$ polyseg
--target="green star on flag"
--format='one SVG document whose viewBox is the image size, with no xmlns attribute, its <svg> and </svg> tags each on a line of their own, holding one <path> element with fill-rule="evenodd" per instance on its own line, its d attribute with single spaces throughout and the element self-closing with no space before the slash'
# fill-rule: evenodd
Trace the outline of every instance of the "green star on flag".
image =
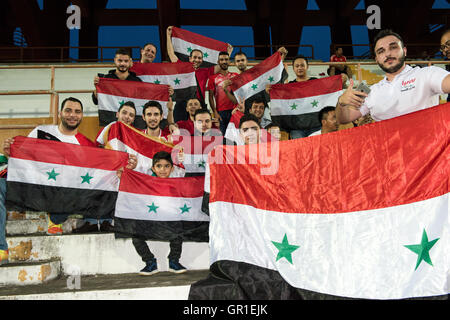
<svg viewBox="0 0 450 320">
<path fill-rule="evenodd" d="M 287 235 L 285 234 L 282 242 L 281 243 L 273 241 L 271 241 L 279 251 L 276 260 L 277 261 L 282 258 L 284 258 L 290 262 L 292 265 L 292 252 L 299 248 L 301 246 L 292 245 L 288 243 Z"/>
<path fill-rule="evenodd" d="M 149 209 L 148 213 L 149 211 L 149 213 L 153 211 L 156 213 L 157 213 L 157 209 L 160 208 L 153 203 L 155 202 L 152 202 L 152 205 L 147 205 L 147 206 Z"/>
<path fill-rule="evenodd" d="M 268 78 L 269 82 L 273 82 L 274 80 L 275 79 L 271 76 Z"/>
<path fill-rule="evenodd" d="M 176 78 L 174 81 L 176 85 L 179 85 L 180 83 L 180 79 Z"/>
<path fill-rule="evenodd" d="M 204 54 L 204 58 L 208 58 L 209 55 L 206 51 Z"/>
<path fill-rule="evenodd" d="M 53 168 L 51 172 L 46 172 L 48 175 L 48 180 L 52 179 L 56 181 L 56 177 L 61 173 L 56 173 L 54 169 Z"/>
<path fill-rule="evenodd" d="M 429 252 L 434 245 L 439 239 L 440 238 L 437 238 L 429 242 L 428 239 L 427 232 L 426 234 L 425 228 L 423 231 L 421 243 L 416 245 L 406 245 L 404 246 L 418 255 L 417 261 L 415 269 L 415 271 L 423 260 L 432 266 L 433 266 L 429 253 Z"/>
<path fill-rule="evenodd" d="M 188 53 L 191 53 L 192 52 L 192 48 L 190 47 L 187 48 Z"/>
<path fill-rule="evenodd" d="M 297 105 L 294 103 L 291 107 L 290 105 L 291 110 L 296 110 L 297 109 Z"/>
<path fill-rule="evenodd" d="M 201 161 L 197 164 L 199 166 L 197 167 L 201 167 L 205 168 L 205 164 L 207 163 L 203 160 Z"/>
<path fill-rule="evenodd" d="M 81 184 L 87 182 L 89 184 L 90 184 L 90 180 L 94 177 L 92 176 L 90 176 L 89 173 L 85 173 L 87 174 L 85 176 L 81 176 L 82 180 Z"/>
<path fill-rule="evenodd" d="M 120 107 L 126 102 L 123 100 L 121 101 L 119 101 L 119 107 Z"/>
<path fill-rule="evenodd" d="M 154 84 L 160 84 L 161 83 L 157 78 L 154 82 Z"/>
<path fill-rule="evenodd" d="M 315 100 L 312 102 L 311 103 L 313 107 L 317 107 L 318 106 L 318 102 L 319 101 Z"/>
<path fill-rule="evenodd" d="M 258 86 L 256 85 L 258 84 L 254 84 L 250 87 L 254 90 L 256 90 Z"/>
<path fill-rule="evenodd" d="M 189 211 L 191 208 L 192 207 L 188 207 L 186 203 L 185 203 L 183 207 L 180 207 L 181 211 L 182 209 L 181 214 L 182 214 L 186 212 L 190 213 L 189 212 Z"/>
</svg>

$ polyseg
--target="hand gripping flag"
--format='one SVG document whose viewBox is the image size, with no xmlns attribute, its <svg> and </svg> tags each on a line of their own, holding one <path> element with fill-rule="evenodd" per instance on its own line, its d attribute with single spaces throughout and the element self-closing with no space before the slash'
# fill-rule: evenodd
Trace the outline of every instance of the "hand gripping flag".
<svg viewBox="0 0 450 320">
<path fill-rule="evenodd" d="M 398 299 L 426 297 L 447 298 L 449 293 L 450 251 L 450 116 L 448 103 L 392 119 L 331 133 L 279 143 L 279 169 L 274 175 L 261 175 L 261 164 L 235 164 L 228 153 L 221 156 L 229 158 L 219 165 L 209 162 L 210 174 L 210 234 L 211 278 L 191 286 L 190 299 L 232 299 L 243 295 L 248 299 L 288 299 L 292 298 L 319 299 L 333 298 Z M 247 146 L 237 146 L 235 153 L 240 156 L 247 151 Z M 211 153 L 210 158 L 223 147 L 219 146 Z"/>
<path fill-rule="evenodd" d="M 201 67 L 209 67 L 217 64 L 219 53 L 222 51 L 227 52 L 228 44 L 184 29 L 173 27 L 172 30 L 172 42 L 175 54 L 181 61 L 188 62 L 190 54 L 194 49 L 200 50 L 203 54 L 203 63 Z"/>
<path fill-rule="evenodd" d="M 318 116 L 319 111 L 326 106 L 336 106 L 338 98 L 342 93 L 342 77 L 340 75 L 296 83 L 280 84 L 273 85 L 270 90 L 271 106 L 271 114 L 272 120 L 286 130 L 307 129 L 321 126 Z"/>
<path fill-rule="evenodd" d="M 144 63 L 136 62 L 130 70 L 136 73 L 141 80 L 148 83 L 170 85 L 174 90 L 173 101 L 182 101 L 187 100 L 196 96 L 196 91 L 197 87 L 194 69 L 192 63 L 187 62 L 173 63 Z"/>
<path fill-rule="evenodd" d="M 151 174 L 152 160 L 154 154 L 160 151 L 170 152 L 175 163 L 177 159 L 178 149 L 174 149 L 174 145 L 163 141 L 157 138 L 151 137 L 136 129 L 121 122 L 116 122 L 103 132 L 103 140 L 105 143 L 105 148 L 119 151 L 123 151 L 137 156 L 137 166 L 134 170 L 147 174 Z M 177 164 L 174 169 L 173 176 L 179 177 L 184 176 L 185 171 L 183 166 Z"/>
<path fill-rule="evenodd" d="M 7 188 L 7 205 L 10 210 L 21 210 L 42 211 L 58 213 L 80 214 L 90 217 L 97 217 L 112 216 L 119 186 L 119 180 L 116 173 L 118 169 L 127 165 L 128 154 L 120 152 L 93 147 L 80 146 L 74 144 L 19 136 L 14 138 L 14 142 L 11 146 L 11 156 L 8 163 Z"/>
<path fill-rule="evenodd" d="M 201 211 L 203 192 L 204 177 L 160 178 L 125 169 L 121 177 L 119 193 L 117 200 L 114 222 L 114 229 L 117 237 L 137 237 L 149 240 L 169 241 L 176 238 L 180 238 L 185 241 L 208 242 L 209 217 Z"/>
<path fill-rule="evenodd" d="M 99 120 L 101 126 L 105 126 L 114 121 L 116 121 L 116 113 L 119 109 L 121 105 L 128 101 L 132 101 L 135 105 L 136 109 L 135 127 L 143 129 L 145 128 L 145 123 L 142 118 L 142 112 L 144 104 L 152 100 L 157 101 L 162 105 L 164 118 L 167 118 L 168 111 L 167 107 L 167 103 L 169 100 L 169 87 L 166 85 L 132 81 L 127 81 L 114 79 L 100 78 L 100 82 L 96 86 L 98 98 Z"/>
</svg>

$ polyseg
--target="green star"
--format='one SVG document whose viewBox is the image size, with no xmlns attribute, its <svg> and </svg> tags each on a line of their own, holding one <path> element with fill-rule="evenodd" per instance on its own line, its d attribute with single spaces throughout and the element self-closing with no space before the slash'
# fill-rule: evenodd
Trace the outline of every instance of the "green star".
<svg viewBox="0 0 450 320">
<path fill-rule="evenodd" d="M 160 84 L 161 83 L 157 78 L 155 82 L 154 80 L 154 84 Z"/>
<path fill-rule="evenodd" d="M 301 246 L 291 245 L 288 242 L 287 236 L 285 233 L 282 243 L 272 241 L 272 242 L 279 251 L 277 257 L 276 261 L 277 261 L 282 258 L 286 258 L 292 265 L 292 252 L 299 248 Z"/>
<path fill-rule="evenodd" d="M 256 85 L 258 84 L 254 84 L 250 87 L 254 90 L 256 90 L 258 86 Z"/>
<path fill-rule="evenodd" d="M 429 255 L 429 252 L 434 245 L 439 239 L 439 238 L 433 240 L 429 242 L 428 239 L 427 232 L 426 234 L 425 228 L 423 231 L 421 243 L 416 245 L 406 245 L 404 246 L 418 255 L 417 263 L 415 269 L 415 271 L 423 260 L 432 266 L 433 266 L 431 259 Z"/>
<path fill-rule="evenodd" d="M 207 163 L 203 160 L 201 161 L 197 164 L 199 166 L 197 167 L 201 167 L 205 168 L 205 164 Z"/>
<path fill-rule="evenodd" d="M 291 110 L 296 110 L 297 109 L 297 105 L 294 103 L 291 107 L 290 105 Z"/>
<path fill-rule="evenodd" d="M 268 78 L 269 82 L 273 82 L 274 80 L 275 79 L 271 76 Z"/>
<path fill-rule="evenodd" d="M 56 181 L 56 177 L 61 173 L 56 173 L 54 169 L 53 168 L 51 172 L 46 172 L 48 175 L 48 180 L 52 179 Z"/>
<path fill-rule="evenodd" d="M 179 208 L 182 210 L 181 213 L 182 214 L 186 212 L 190 213 L 189 212 L 189 211 L 191 208 L 192 207 L 188 207 L 187 204 L 184 204 L 184 206 Z"/>
<path fill-rule="evenodd" d="M 149 212 L 148 210 L 149 213 L 153 211 L 156 213 L 157 213 L 157 209 L 160 208 L 154 204 L 154 203 L 153 201 L 151 206 L 149 205 L 146 206 L 149 208 Z"/>
<path fill-rule="evenodd" d="M 315 100 L 312 102 L 311 103 L 313 107 L 317 107 L 318 105 L 318 101 Z"/>
<path fill-rule="evenodd" d="M 180 81 L 177 77 L 174 81 L 176 85 L 179 85 L 180 83 Z"/>
<path fill-rule="evenodd" d="M 126 102 L 123 100 L 121 101 L 119 101 L 119 107 L 120 107 Z"/>
<path fill-rule="evenodd" d="M 94 177 L 92 176 L 90 176 L 89 173 L 85 173 L 87 174 L 85 176 L 81 176 L 82 180 L 81 184 L 87 182 L 89 184 L 90 184 L 90 180 Z"/>
<path fill-rule="evenodd" d="M 206 51 L 204 54 L 204 58 L 208 58 L 209 55 Z"/>
<path fill-rule="evenodd" d="M 190 47 L 187 48 L 188 53 L 191 53 L 192 52 L 192 48 Z"/>
</svg>

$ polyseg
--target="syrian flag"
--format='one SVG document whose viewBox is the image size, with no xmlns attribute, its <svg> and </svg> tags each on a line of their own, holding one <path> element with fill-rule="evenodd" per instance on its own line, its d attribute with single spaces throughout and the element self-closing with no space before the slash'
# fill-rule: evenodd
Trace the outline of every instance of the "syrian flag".
<svg viewBox="0 0 450 320">
<path fill-rule="evenodd" d="M 174 101 L 182 101 L 187 100 L 196 96 L 197 82 L 196 84 L 195 71 L 192 64 L 188 62 L 172 63 L 144 63 L 136 62 L 130 70 L 136 73 L 141 80 L 148 83 L 169 85 L 173 87 L 175 94 L 173 98 Z"/>
<path fill-rule="evenodd" d="M 118 169 L 127 165 L 128 157 L 126 153 L 48 140 L 29 138 L 19 136 L 14 138 L 14 142 L 11 146 L 11 154 L 8 164 L 7 187 L 7 205 L 10 210 L 27 211 L 25 210 L 77 214 L 82 214 L 86 216 L 95 218 L 113 215 L 119 184 L 119 180 L 116 173 Z"/>
<path fill-rule="evenodd" d="M 318 116 L 319 111 L 326 106 L 336 106 L 338 98 L 342 93 L 342 79 L 340 75 L 329 77 L 296 83 L 280 84 L 273 85 L 270 90 L 271 106 L 271 114 L 272 120 L 286 130 L 307 129 L 321 126 Z"/>
<path fill-rule="evenodd" d="M 160 178 L 125 169 L 122 175 L 117 199 L 114 223 L 114 228 L 117 237 L 137 237 L 149 240 L 168 241 L 179 238 L 185 241 L 208 242 L 209 217 L 201 211 L 203 192 L 204 177 Z"/>
<path fill-rule="evenodd" d="M 188 62 L 190 54 L 194 49 L 200 50 L 203 54 L 203 63 L 200 67 L 209 67 L 217 64 L 219 53 L 222 51 L 227 52 L 228 44 L 184 29 L 173 27 L 172 30 L 172 42 L 175 54 L 181 61 Z"/>
<path fill-rule="evenodd" d="M 119 151 L 123 151 L 136 156 L 137 158 L 137 166 L 134 170 L 147 174 L 151 174 L 152 160 L 154 154 L 160 151 L 165 151 L 171 153 L 174 163 L 179 150 L 174 150 L 174 145 L 152 137 L 148 136 L 144 133 L 122 122 L 116 122 L 107 129 L 100 138 L 105 142 L 105 148 Z M 185 171 L 182 165 L 175 165 L 174 169 L 173 176 L 179 177 L 184 176 Z"/>
<path fill-rule="evenodd" d="M 243 98 L 250 101 L 252 97 L 261 92 L 264 92 L 267 84 L 277 84 L 282 78 L 284 67 L 280 52 L 277 52 L 257 65 L 234 77 L 232 80 L 231 88 L 237 100 L 239 101 Z"/>
<path fill-rule="evenodd" d="M 223 144 L 223 136 L 187 136 L 182 135 L 178 136 L 173 136 L 173 143 L 179 147 L 182 148 L 184 156 L 182 163 L 185 169 L 186 176 L 200 175 L 204 175 L 206 168 L 206 164 L 208 160 L 208 154 L 217 146 Z"/>
<path fill-rule="evenodd" d="M 142 118 L 142 112 L 144 104 L 152 100 L 157 101 L 162 105 L 163 111 L 163 117 L 166 118 L 168 113 L 167 104 L 169 100 L 169 89 L 167 85 L 132 81 L 127 81 L 114 79 L 100 78 L 100 82 L 96 86 L 98 98 L 99 118 L 100 126 L 105 126 L 114 121 L 116 121 L 116 113 L 123 104 L 128 101 L 132 101 L 135 105 L 136 109 L 136 116 L 134 126 L 141 129 L 143 129 L 147 126 Z"/>
<path fill-rule="evenodd" d="M 191 287 L 191 299 L 234 299 L 245 296 L 249 299 L 281 299 L 300 298 L 309 299 L 350 298 L 367 299 L 448 298 L 450 263 L 450 116 L 449 103 L 395 118 L 359 127 L 279 144 L 279 156 L 272 159 L 272 163 L 278 163 L 278 170 L 272 175 L 260 174 L 267 164 L 234 164 L 228 152 L 221 157 L 228 157 L 228 162 L 218 165 L 210 161 L 210 237 L 211 277 Z M 235 151 L 239 157 L 248 151 L 249 146 L 236 146 Z M 210 159 L 223 148 L 218 146 L 210 155 Z"/>
</svg>

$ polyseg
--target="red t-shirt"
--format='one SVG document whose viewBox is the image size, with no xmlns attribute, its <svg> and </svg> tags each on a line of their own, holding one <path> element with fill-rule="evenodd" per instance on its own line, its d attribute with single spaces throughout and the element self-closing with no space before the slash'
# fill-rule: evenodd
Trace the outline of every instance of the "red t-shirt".
<svg viewBox="0 0 450 320">
<path fill-rule="evenodd" d="M 234 77 L 239 74 L 233 72 L 229 72 L 225 75 L 220 73 L 214 74 L 209 77 L 207 89 L 213 91 L 216 104 L 216 110 L 219 111 L 230 110 L 234 109 L 236 105 L 228 98 L 223 88 L 222 83 L 226 80 L 232 79 Z"/>
<path fill-rule="evenodd" d="M 188 131 L 189 131 L 190 135 L 193 135 L 194 133 L 194 125 L 193 121 L 189 118 L 188 120 L 181 120 L 176 122 L 177 125 L 179 129 L 184 129 Z"/>
<path fill-rule="evenodd" d="M 346 62 L 346 58 L 345 56 L 337 57 L 336 55 L 332 55 L 330 59 L 330 62 Z"/>
<path fill-rule="evenodd" d="M 199 86 L 201 90 L 201 94 L 203 95 L 203 97 L 201 96 L 197 88 L 197 98 L 201 99 L 200 100 L 200 101 L 205 100 L 206 87 L 208 79 L 211 75 L 214 75 L 214 66 L 212 66 L 208 68 L 200 68 L 196 70 L 195 71 L 196 78 Z"/>
</svg>

